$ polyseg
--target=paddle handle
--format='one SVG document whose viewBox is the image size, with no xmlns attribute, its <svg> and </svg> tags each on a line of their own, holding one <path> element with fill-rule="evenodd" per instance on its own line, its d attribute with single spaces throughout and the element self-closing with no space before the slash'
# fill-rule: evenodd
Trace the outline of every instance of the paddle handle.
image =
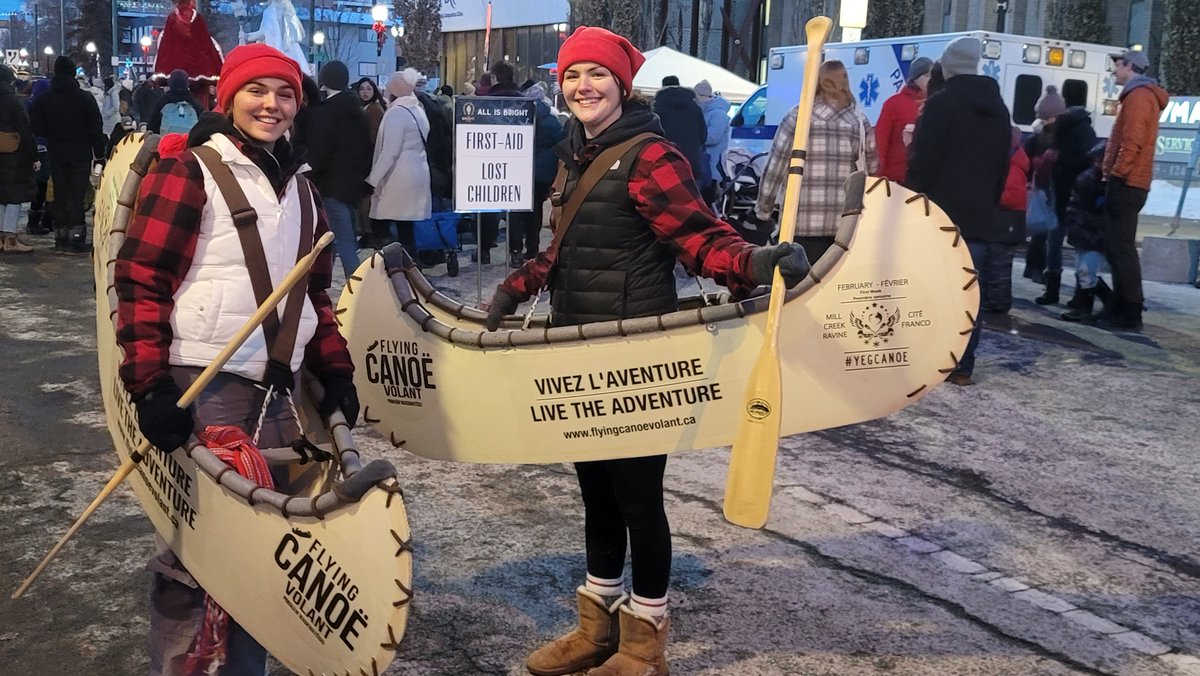
<svg viewBox="0 0 1200 676">
<path fill-rule="evenodd" d="M 749 378 L 730 459 L 723 510 L 725 518 L 734 524 L 750 528 L 761 528 L 767 520 L 774 479 L 776 458 L 779 441 L 783 397 L 781 370 L 778 352 L 778 331 L 787 289 L 777 267 L 773 275 L 762 346 Z M 832 26 L 830 18 L 818 16 L 806 23 L 807 48 L 803 82 L 781 216 L 780 242 L 792 241 L 798 218 L 798 204 L 818 77 L 823 48 Z"/>
<path fill-rule="evenodd" d="M 215 377 L 232 356 L 257 329 L 264 320 L 306 275 L 323 249 L 333 241 L 334 235 L 328 232 L 316 241 L 312 250 L 301 259 L 207 367 L 182 395 L 176 404 L 182 409 L 191 405 L 204 389 Z M 50 562 L 96 510 L 115 490 L 134 469 L 138 459 L 145 457 L 151 450 L 151 443 L 144 439 L 137 451 L 123 462 L 101 491 L 12 595 L 13 599 L 19 598 L 39 576 Z"/>
</svg>

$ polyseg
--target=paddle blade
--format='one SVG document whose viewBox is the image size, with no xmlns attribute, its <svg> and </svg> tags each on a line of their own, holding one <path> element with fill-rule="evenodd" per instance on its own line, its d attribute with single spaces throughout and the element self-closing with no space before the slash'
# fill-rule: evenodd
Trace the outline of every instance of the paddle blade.
<svg viewBox="0 0 1200 676">
<path fill-rule="evenodd" d="M 766 523 L 773 486 L 776 458 L 780 432 L 782 396 L 780 363 L 775 341 L 771 341 L 761 350 L 751 374 L 730 458 L 723 510 L 725 518 L 736 525 L 751 528 L 761 528 Z"/>
</svg>

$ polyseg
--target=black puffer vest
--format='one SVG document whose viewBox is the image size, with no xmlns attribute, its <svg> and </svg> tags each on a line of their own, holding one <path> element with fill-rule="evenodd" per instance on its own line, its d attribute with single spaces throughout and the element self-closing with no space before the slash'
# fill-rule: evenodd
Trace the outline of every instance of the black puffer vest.
<svg viewBox="0 0 1200 676">
<path fill-rule="evenodd" d="M 678 306 L 674 277 L 675 253 L 669 245 L 658 240 L 647 221 L 638 214 L 629 193 L 628 182 L 639 152 L 651 140 L 635 146 L 597 184 L 583 204 L 563 238 L 550 282 L 553 325 L 559 326 L 655 315 L 675 311 Z M 569 169 L 562 201 L 566 200 L 592 159 L 605 149 L 643 132 L 662 134 L 658 119 L 644 104 L 628 103 L 623 117 L 590 142 L 584 140 L 581 125 L 573 121 L 564 140 L 554 149 Z"/>
</svg>

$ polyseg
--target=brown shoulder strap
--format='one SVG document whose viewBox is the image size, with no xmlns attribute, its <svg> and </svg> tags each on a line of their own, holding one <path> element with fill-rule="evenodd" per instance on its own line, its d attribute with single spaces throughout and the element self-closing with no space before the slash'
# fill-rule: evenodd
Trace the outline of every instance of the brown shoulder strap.
<svg viewBox="0 0 1200 676">
<path fill-rule="evenodd" d="M 218 151 L 210 147 L 201 145 L 190 149 L 206 166 L 230 210 L 238 234 L 257 305 L 262 305 L 273 290 L 272 283 L 258 226 L 257 212 L 253 209 L 232 171 L 222 160 Z M 282 324 L 278 312 L 268 313 L 262 325 L 268 349 L 268 357 L 290 369 L 291 356 L 298 332 L 298 325 L 308 284 L 302 282 L 294 286 L 285 304 Z M 299 175 L 297 182 L 300 192 L 302 209 L 301 232 L 297 256 L 297 261 L 311 250 L 313 239 L 313 201 L 307 179 Z"/>
<path fill-rule="evenodd" d="M 563 204 L 562 195 L 566 183 L 567 175 L 566 164 L 560 161 L 558 172 L 552 186 L 552 225 L 554 229 L 554 236 L 548 251 L 556 253 L 566 231 L 575 218 L 584 201 L 601 179 L 621 157 L 634 147 L 644 142 L 659 137 L 651 132 L 643 132 L 621 143 L 604 150 L 588 167 L 572 191 L 570 197 Z"/>
<path fill-rule="evenodd" d="M 288 296 L 281 322 L 280 332 L 268 348 L 269 359 L 290 367 L 292 355 L 297 339 L 301 316 L 308 290 L 307 279 L 293 287 Z M 296 260 L 300 260 L 311 251 L 314 240 L 314 216 L 315 204 L 312 194 L 311 182 L 305 177 L 297 175 L 296 179 L 301 211 L 301 227 Z"/>
</svg>

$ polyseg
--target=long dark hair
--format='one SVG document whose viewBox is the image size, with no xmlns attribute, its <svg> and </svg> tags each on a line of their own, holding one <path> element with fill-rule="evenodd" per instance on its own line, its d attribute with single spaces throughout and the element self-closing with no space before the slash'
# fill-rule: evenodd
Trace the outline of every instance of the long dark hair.
<svg viewBox="0 0 1200 676">
<path fill-rule="evenodd" d="M 363 77 L 353 85 L 353 90 L 356 96 L 360 96 L 359 90 L 364 83 L 370 84 L 374 93 L 371 100 L 361 102 L 364 107 L 372 102 L 377 102 L 382 106 L 386 107 L 379 88 L 375 81 L 368 77 Z"/>
</svg>

